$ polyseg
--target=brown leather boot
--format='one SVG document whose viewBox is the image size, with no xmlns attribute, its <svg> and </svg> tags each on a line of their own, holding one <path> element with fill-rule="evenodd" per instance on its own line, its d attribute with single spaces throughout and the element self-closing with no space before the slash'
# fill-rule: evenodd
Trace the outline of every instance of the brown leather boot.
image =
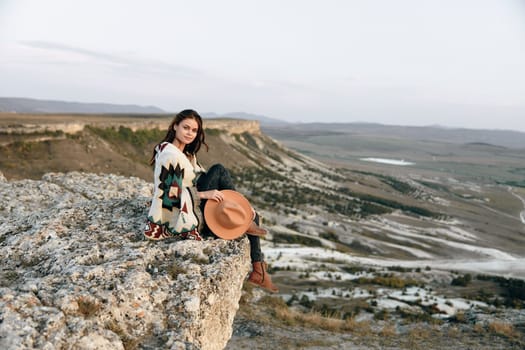
<svg viewBox="0 0 525 350">
<path fill-rule="evenodd" d="M 251 265 L 253 265 L 253 269 L 248 278 L 249 282 L 255 285 L 265 289 L 273 293 L 278 293 L 278 287 L 273 284 L 270 276 L 267 272 L 267 264 L 264 262 L 255 262 Z"/>
</svg>

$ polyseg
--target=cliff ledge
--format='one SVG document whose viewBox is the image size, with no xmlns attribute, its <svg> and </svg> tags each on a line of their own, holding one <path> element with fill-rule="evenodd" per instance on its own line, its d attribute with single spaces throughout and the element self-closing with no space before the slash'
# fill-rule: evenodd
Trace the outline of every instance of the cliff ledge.
<svg viewBox="0 0 525 350">
<path fill-rule="evenodd" d="M 155 349 L 223 349 L 231 336 L 233 319 L 237 310 L 243 281 L 249 269 L 248 243 L 246 239 L 235 241 L 214 240 L 202 242 L 186 241 L 149 242 L 142 239 L 142 231 L 152 185 L 137 178 L 71 172 L 46 174 L 40 181 L 26 180 L 9 182 L 0 174 L 0 214 L 3 218 L 0 230 L 0 349 Z"/>
</svg>

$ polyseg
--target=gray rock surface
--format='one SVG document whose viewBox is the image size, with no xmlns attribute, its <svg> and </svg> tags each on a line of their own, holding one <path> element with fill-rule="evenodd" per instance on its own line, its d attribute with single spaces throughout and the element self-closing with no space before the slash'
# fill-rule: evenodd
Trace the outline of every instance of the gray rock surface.
<svg viewBox="0 0 525 350">
<path fill-rule="evenodd" d="M 0 293 L 0 349 L 155 349 L 223 349 L 231 336 L 233 319 L 237 310 L 243 281 L 249 269 L 248 240 L 173 241 L 151 242 L 142 240 L 142 231 L 152 188 L 150 183 L 134 178 L 73 172 L 65 174 L 47 173 L 40 181 L 26 180 L 9 182 L 0 176 Z"/>
</svg>

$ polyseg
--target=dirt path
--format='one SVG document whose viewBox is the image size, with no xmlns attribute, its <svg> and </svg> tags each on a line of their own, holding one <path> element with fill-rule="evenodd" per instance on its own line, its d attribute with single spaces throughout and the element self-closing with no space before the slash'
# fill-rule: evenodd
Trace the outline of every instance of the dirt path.
<svg viewBox="0 0 525 350">
<path fill-rule="evenodd" d="M 520 199 L 524 206 L 524 210 L 520 212 L 520 218 L 523 224 L 525 224 L 525 198 L 522 197 L 513 191 L 512 187 L 509 186 L 508 189 L 511 194 L 519 199 Z"/>
</svg>

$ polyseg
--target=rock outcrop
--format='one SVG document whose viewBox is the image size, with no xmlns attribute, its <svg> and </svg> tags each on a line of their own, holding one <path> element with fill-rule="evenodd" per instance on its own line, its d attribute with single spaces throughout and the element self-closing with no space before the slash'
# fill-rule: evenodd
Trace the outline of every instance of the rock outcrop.
<svg viewBox="0 0 525 350">
<path fill-rule="evenodd" d="M 202 242 L 188 241 L 149 242 L 142 239 L 144 221 L 151 192 L 151 184 L 136 178 L 128 178 L 111 175 L 102 176 L 75 172 L 66 174 L 48 173 L 40 181 L 26 180 L 9 182 L 0 176 L 0 260 L 0 349 L 7 349 L 223 349 L 232 333 L 232 322 L 237 310 L 243 281 L 249 269 L 248 243 L 246 239 L 235 241 L 211 240 Z"/>
<path fill-rule="evenodd" d="M 36 115 L 0 114 L 0 132 L 6 134 L 29 134 L 60 131 L 66 134 L 74 134 L 83 130 L 86 125 L 102 128 L 108 128 L 112 127 L 117 129 L 121 126 L 127 127 L 134 131 L 145 129 L 154 129 L 167 130 L 172 120 L 174 115 L 168 115 L 161 117 L 130 117 L 113 120 L 106 118 L 88 115 L 83 116 L 55 115 L 47 115 L 44 117 Z M 204 119 L 204 127 L 210 129 L 215 129 L 224 131 L 230 134 L 239 134 L 244 133 L 261 134 L 259 121 L 255 120 L 234 119 L 222 118 L 212 118 L 210 119 Z"/>
<path fill-rule="evenodd" d="M 205 128 L 212 129 L 216 129 L 225 131 L 230 134 L 237 134 L 248 133 L 256 135 L 261 135 L 260 125 L 260 121 L 250 120 L 228 119 L 205 119 L 203 122 Z"/>
</svg>

